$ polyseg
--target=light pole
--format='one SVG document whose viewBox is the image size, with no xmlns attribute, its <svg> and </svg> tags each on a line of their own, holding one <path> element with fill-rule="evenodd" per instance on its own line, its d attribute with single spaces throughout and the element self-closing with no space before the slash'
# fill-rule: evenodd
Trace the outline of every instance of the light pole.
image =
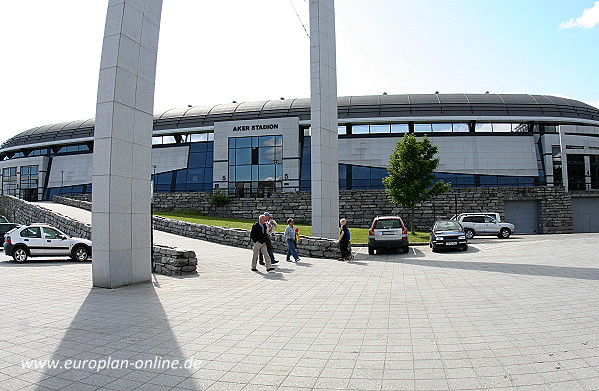
<svg viewBox="0 0 599 391">
<path fill-rule="evenodd" d="M 61 170 L 61 189 L 60 187 L 59 195 L 62 195 L 64 180 L 64 170 Z"/>
</svg>

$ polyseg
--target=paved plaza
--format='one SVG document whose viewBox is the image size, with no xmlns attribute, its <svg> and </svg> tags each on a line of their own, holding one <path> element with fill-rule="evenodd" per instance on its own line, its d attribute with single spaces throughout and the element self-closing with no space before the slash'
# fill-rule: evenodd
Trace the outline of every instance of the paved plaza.
<svg viewBox="0 0 599 391">
<path fill-rule="evenodd" d="M 599 234 L 516 236 L 505 241 L 493 237 L 473 239 L 468 252 L 432 253 L 427 246 L 412 246 L 410 253 L 368 256 L 365 248 L 360 248 L 354 262 L 304 258 L 298 263 L 286 263 L 282 254 L 275 273 L 250 272 L 250 251 L 157 232 L 156 241 L 195 250 L 199 257 L 198 276 L 178 278 L 155 275 L 152 283 L 115 289 L 91 288 L 91 264 L 59 260 L 33 260 L 19 265 L 0 255 L 1 340 L 0 345 L 0 389 L 19 390 L 247 390 L 599 390 Z M 55 368 L 36 368 L 36 360 L 54 360 Z"/>
</svg>

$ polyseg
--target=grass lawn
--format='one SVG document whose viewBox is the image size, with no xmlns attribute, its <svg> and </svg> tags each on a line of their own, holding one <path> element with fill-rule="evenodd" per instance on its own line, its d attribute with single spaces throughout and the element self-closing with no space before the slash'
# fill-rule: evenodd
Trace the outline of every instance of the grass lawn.
<svg viewBox="0 0 599 391">
<path fill-rule="evenodd" d="M 238 228 L 251 230 L 251 226 L 255 223 L 255 220 L 251 220 L 228 218 L 205 216 L 200 215 L 195 211 L 183 211 L 181 212 L 164 212 L 154 213 L 156 215 L 179 220 L 200 224 L 231 228 Z M 351 242 L 355 244 L 364 244 L 368 242 L 368 228 L 357 228 L 349 226 L 351 233 Z M 410 243 L 428 243 L 429 239 L 429 232 L 416 232 L 414 235 L 410 233 L 409 238 Z M 307 236 L 312 236 L 312 226 L 303 224 L 295 224 L 295 227 L 299 228 L 300 235 Z M 281 221 L 277 220 L 278 226 L 276 232 L 284 232 L 286 225 L 286 220 Z"/>
</svg>

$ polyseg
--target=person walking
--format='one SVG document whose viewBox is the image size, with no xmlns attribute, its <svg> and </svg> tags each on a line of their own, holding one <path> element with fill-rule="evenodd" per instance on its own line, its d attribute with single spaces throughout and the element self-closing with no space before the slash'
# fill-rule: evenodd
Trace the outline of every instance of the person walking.
<svg viewBox="0 0 599 391">
<path fill-rule="evenodd" d="M 263 215 L 267 217 L 266 226 L 267 224 L 267 240 L 266 244 L 268 253 L 271 259 L 271 264 L 275 264 L 279 262 L 275 259 L 274 252 L 274 247 L 272 243 L 274 236 L 274 230 L 278 225 L 270 213 L 264 211 Z M 259 253 L 259 265 L 265 265 L 264 260 L 262 253 Z"/>
<path fill-rule="evenodd" d="M 286 255 L 286 261 L 291 262 L 290 256 L 294 256 L 293 257 L 297 263 L 300 259 L 296 250 L 296 232 L 294 228 L 294 219 L 290 217 L 287 221 L 288 225 L 285 230 L 284 235 L 286 239 L 288 248 Z"/>
<path fill-rule="evenodd" d="M 267 217 L 264 215 L 260 215 L 258 220 L 252 227 L 250 234 L 250 239 L 254 242 L 253 249 L 253 253 L 251 267 L 251 271 L 257 271 L 258 254 L 261 253 L 264 255 L 266 262 L 266 271 L 274 271 L 275 269 L 271 263 L 271 259 L 268 253 L 266 244 L 267 238 L 267 224 L 266 226 Z"/>
<path fill-rule="evenodd" d="M 340 236 L 338 240 L 339 245 L 341 253 L 341 257 L 337 260 L 341 261 L 346 260 L 350 261 L 352 258 L 351 250 L 350 252 L 349 247 L 351 237 L 349 229 L 347 226 L 347 222 L 346 219 L 340 219 Z"/>
</svg>

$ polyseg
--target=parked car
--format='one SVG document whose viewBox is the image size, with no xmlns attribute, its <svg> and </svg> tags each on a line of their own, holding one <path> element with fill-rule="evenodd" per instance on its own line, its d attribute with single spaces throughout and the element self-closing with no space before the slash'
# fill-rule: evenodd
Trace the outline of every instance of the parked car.
<svg viewBox="0 0 599 391">
<path fill-rule="evenodd" d="M 434 226 L 430 231 L 430 236 L 429 245 L 431 248 L 434 253 L 440 249 L 458 248 L 466 251 L 468 248 L 468 243 L 464 229 L 460 223 L 454 220 L 440 220 L 435 222 Z"/>
<path fill-rule="evenodd" d="M 0 237 L 2 237 L 2 244 L 4 241 L 4 235 L 12 230 L 21 226 L 20 224 L 5 222 L 0 222 Z"/>
<path fill-rule="evenodd" d="M 75 260 L 82 261 L 86 261 L 91 257 L 92 247 L 92 242 L 86 239 L 71 237 L 62 232 L 56 228 L 45 224 L 33 224 L 20 227 L 11 231 L 5 236 L 4 247 L 4 252 L 18 262 L 24 262 L 30 257 L 68 256 Z"/>
<path fill-rule="evenodd" d="M 501 222 L 501 218 L 500 213 L 496 212 L 481 212 L 477 213 L 462 213 L 455 215 L 451 217 L 451 220 L 461 220 L 459 219 L 463 216 L 486 215 L 494 218 L 499 222 Z"/>
<path fill-rule="evenodd" d="M 370 255 L 374 255 L 376 250 L 384 248 L 401 248 L 403 253 L 408 253 L 409 249 L 408 231 L 402 220 L 399 216 L 385 216 L 379 217 L 377 216 L 373 221 L 368 234 L 368 251 Z"/>
<path fill-rule="evenodd" d="M 476 235 L 495 235 L 501 238 L 509 238 L 515 231 L 515 227 L 513 224 L 505 222 L 499 222 L 494 218 L 484 214 L 470 214 L 460 217 L 457 221 L 461 223 L 468 239 L 472 239 Z"/>
</svg>

